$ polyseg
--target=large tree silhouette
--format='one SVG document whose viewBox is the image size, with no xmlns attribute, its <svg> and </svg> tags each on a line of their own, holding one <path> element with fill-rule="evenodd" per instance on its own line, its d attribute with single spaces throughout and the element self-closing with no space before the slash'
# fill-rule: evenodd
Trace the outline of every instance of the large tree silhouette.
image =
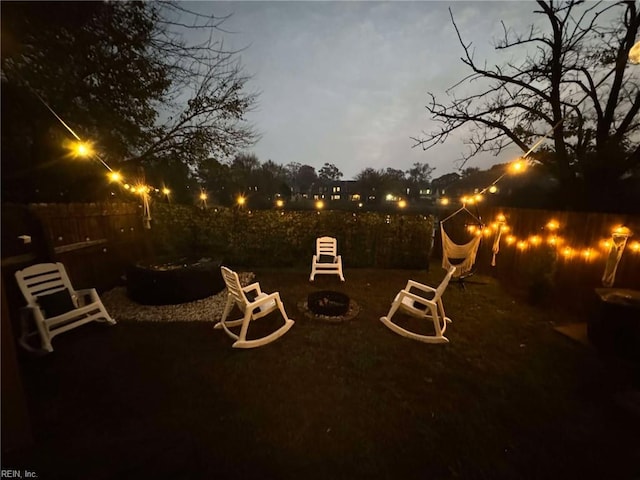
<svg viewBox="0 0 640 480">
<path fill-rule="evenodd" d="M 638 174 L 640 163 L 640 67 L 628 63 L 628 54 L 634 43 L 640 27 L 640 15 L 635 2 L 600 3 L 539 1 L 536 12 L 545 18 L 546 28 L 532 27 L 524 33 L 513 32 L 503 24 L 504 35 L 495 44 L 496 49 L 518 54 L 520 59 L 491 67 L 474 59 L 472 45 L 466 43 L 451 15 L 463 51 L 462 62 L 470 68 L 470 74 L 449 90 L 450 97 L 445 103 L 431 94 L 428 112 L 440 126 L 416 139 L 416 145 L 428 149 L 447 140 L 451 133 L 463 127 L 471 127 L 470 149 L 462 155 L 464 161 L 481 152 L 499 153 L 508 145 L 514 144 L 559 180 L 560 189 L 559 206 L 582 208 L 608 208 L 619 196 L 624 178 Z M 483 85 L 470 94 L 456 95 L 461 87 Z"/>
<path fill-rule="evenodd" d="M 183 163 L 191 168 L 210 157 L 222 158 L 251 145 L 257 137 L 243 117 L 255 102 L 255 95 L 246 91 L 247 76 L 243 74 L 236 52 L 225 49 L 222 41 L 221 18 L 200 15 L 189 11 L 181 3 L 161 2 L 39 2 L 9 2 L 2 5 L 2 138 L 3 198 L 27 201 L 53 199 L 68 192 L 67 199 L 87 199 L 96 193 L 91 187 L 106 183 L 97 179 L 105 169 L 98 164 L 70 164 L 61 147 L 63 140 L 73 138 L 61 119 L 81 138 L 92 140 L 102 158 L 115 168 L 130 165 L 133 173 L 141 166 L 154 167 Z M 185 32 L 200 40 L 187 42 Z"/>
</svg>

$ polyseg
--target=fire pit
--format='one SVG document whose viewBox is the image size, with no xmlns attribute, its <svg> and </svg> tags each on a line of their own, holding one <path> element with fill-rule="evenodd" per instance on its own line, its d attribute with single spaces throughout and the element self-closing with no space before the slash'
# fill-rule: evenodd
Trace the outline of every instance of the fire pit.
<svg viewBox="0 0 640 480">
<path fill-rule="evenodd" d="M 333 323 L 339 323 L 354 318 L 359 312 L 359 306 L 346 295 L 346 294 L 334 291 L 317 291 L 309 294 L 306 301 L 301 302 L 297 305 L 304 312 L 307 317 Z"/>
<path fill-rule="evenodd" d="M 343 315 L 348 311 L 350 300 L 348 296 L 342 293 L 333 291 L 317 291 L 308 295 L 307 304 L 310 311 L 317 315 L 333 316 L 338 317 Z"/>
</svg>

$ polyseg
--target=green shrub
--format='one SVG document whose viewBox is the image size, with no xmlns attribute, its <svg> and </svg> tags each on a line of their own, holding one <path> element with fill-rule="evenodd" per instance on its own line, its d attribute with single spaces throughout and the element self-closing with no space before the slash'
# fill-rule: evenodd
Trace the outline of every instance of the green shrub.
<svg viewBox="0 0 640 480">
<path fill-rule="evenodd" d="M 158 204 L 154 206 L 154 219 L 151 235 L 154 249 L 157 254 L 196 257 L 214 257 L 234 266 L 285 267 L 308 265 L 315 250 L 315 239 L 320 236 L 332 236 L 337 238 L 339 251 L 346 267 L 426 268 L 428 263 L 430 239 L 433 227 L 433 217 L 416 214 L 389 214 L 369 212 L 363 213 L 336 211 L 287 211 L 265 210 L 248 211 L 236 208 L 201 208 L 182 205 Z"/>
</svg>

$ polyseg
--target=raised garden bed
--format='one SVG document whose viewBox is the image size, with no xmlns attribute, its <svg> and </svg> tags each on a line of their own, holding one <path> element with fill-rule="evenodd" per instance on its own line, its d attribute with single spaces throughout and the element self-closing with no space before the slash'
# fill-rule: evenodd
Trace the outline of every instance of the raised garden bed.
<svg viewBox="0 0 640 480">
<path fill-rule="evenodd" d="M 225 285 L 220 272 L 221 261 L 204 258 L 194 261 L 183 259 L 153 264 L 137 264 L 130 266 L 127 270 L 127 294 L 133 301 L 145 305 L 166 305 L 190 302 L 208 297 L 216 294 L 224 289 Z"/>
</svg>

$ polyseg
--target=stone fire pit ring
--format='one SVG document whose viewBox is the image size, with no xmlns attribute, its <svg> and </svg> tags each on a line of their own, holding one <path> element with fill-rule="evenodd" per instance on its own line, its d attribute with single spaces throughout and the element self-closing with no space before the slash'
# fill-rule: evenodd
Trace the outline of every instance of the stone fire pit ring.
<svg viewBox="0 0 640 480">
<path fill-rule="evenodd" d="M 340 323 L 353 318 L 358 315 L 360 308 L 357 303 L 350 299 L 348 295 L 340 292 L 326 290 L 311 292 L 305 301 L 300 302 L 298 306 L 303 313 L 309 318 L 323 321 L 331 323 Z"/>
</svg>

